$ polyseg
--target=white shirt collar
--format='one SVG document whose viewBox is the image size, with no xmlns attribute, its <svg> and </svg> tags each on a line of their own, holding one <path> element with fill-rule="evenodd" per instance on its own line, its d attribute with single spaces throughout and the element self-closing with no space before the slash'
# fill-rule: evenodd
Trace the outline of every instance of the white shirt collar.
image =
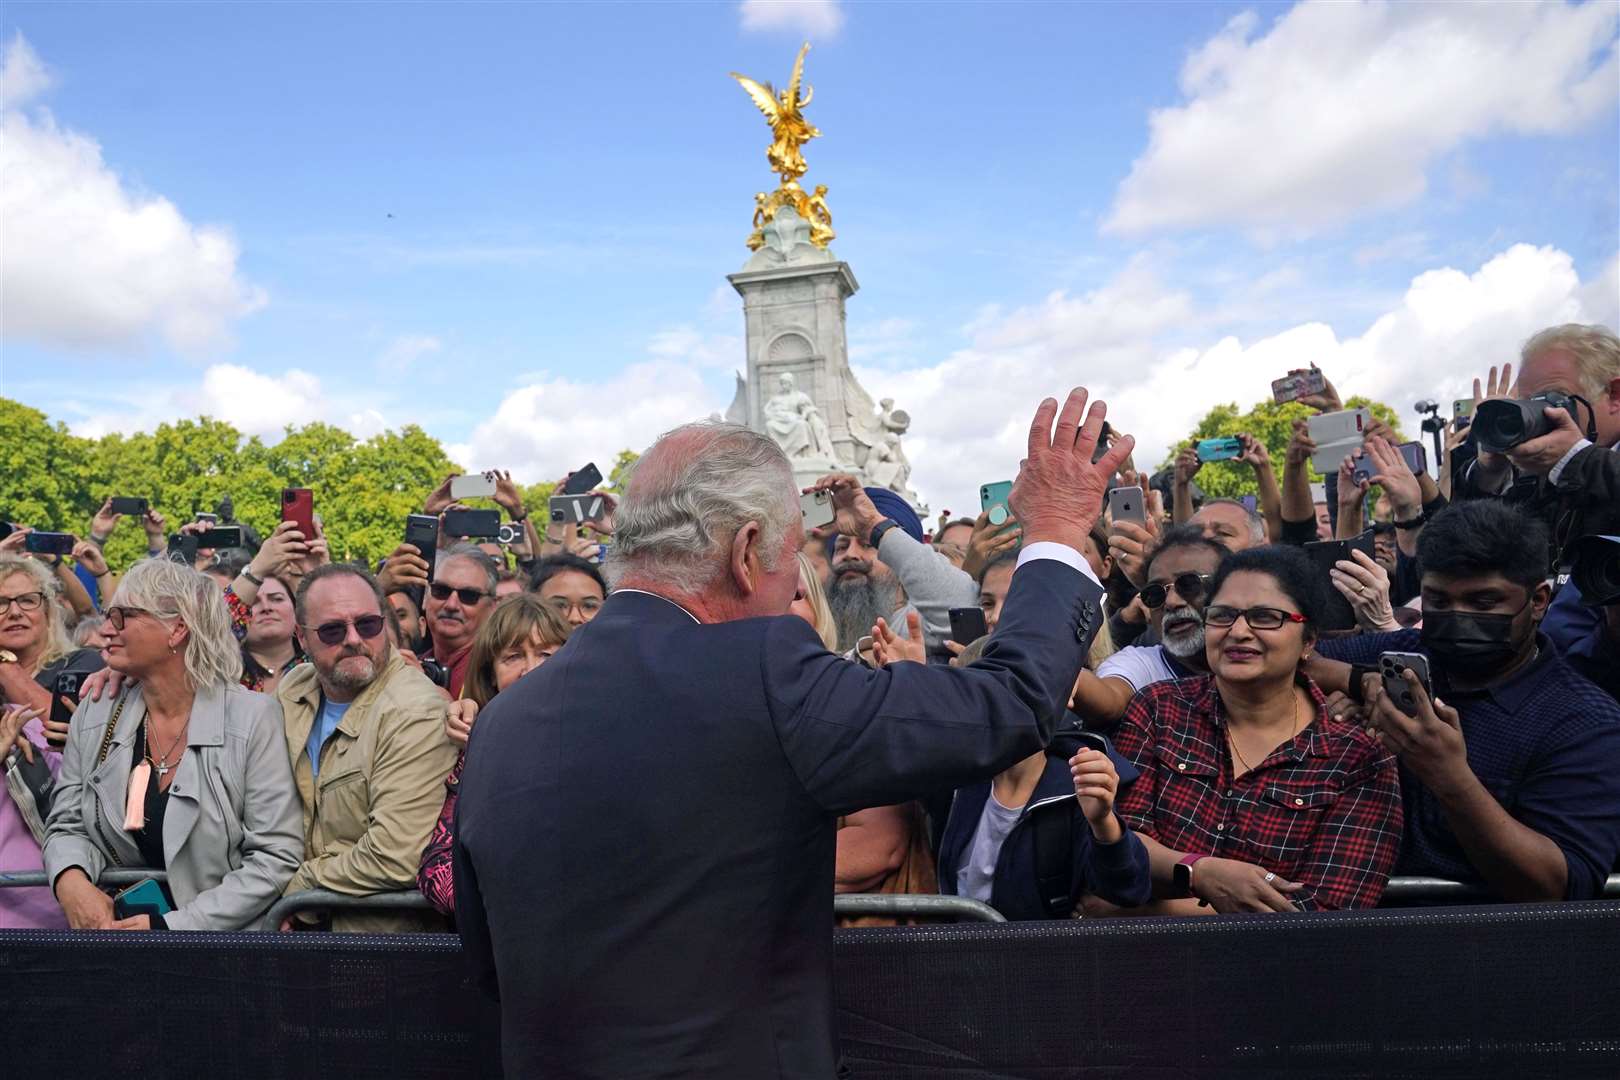
<svg viewBox="0 0 1620 1080">
<path fill-rule="evenodd" d="M 702 621 L 691 612 L 679 604 L 659 594 L 645 590 L 632 588 L 621 588 L 614 590 L 614 595 L 631 593 L 652 596 L 678 608 L 696 623 L 701 625 Z"/>
</svg>

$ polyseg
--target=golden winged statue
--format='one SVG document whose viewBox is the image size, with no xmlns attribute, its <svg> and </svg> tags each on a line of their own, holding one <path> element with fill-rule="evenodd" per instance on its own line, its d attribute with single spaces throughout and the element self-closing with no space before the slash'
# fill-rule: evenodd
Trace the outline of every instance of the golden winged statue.
<svg viewBox="0 0 1620 1080">
<path fill-rule="evenodd" d="M 806 121 L 801 110 L 812 100 L 813 88 L 806 86 L 802 98 L 800 92 L 805 55 L 810 47 L 807 41 L 798 53 L 788 88 L 779 94 L 769 82 L 764 84 L 735 72 L 730 73 L 740 84 L 765 116 L 773 132 L 774 140 L 767 152 L 767 157 L 773 171 L 780 175 L 784 183 L 795 181 L 808 170 L 800 148 L 805 142 L 820 135 L 820 131 Z"/>
<path fill-rule="evenodd" d="M 821 132 L 804 118 L 802 110 L 812 101 L 813 89 L 806 85 L 801 95 L 804 60 L 810 45 L 806 42 L 798 53 L 787 89 L 778 93 L 770 82 L 762 83 L 735 72 L 731 73 L 765 116 L 773 132 L 773 141 L 766 154 L 773 171 L 781 177 L 780 187 L 768 195 L 760 193 L 755 196 L 754 231 L 748 239 L 748 248 L 758 250 L 764 243 L 763 226 L 772 220 L 780 206 L 791 206 L 812 228 L 810 242 L 823 250 L 835 235 L 831 227 L 831 215 L 825 200 L 826 185 L 818 185 L 813 196 L 806 193 L 797 181 L 808 171 L 801 147 L 809 140 L 820 136 Z"/>
</svg>

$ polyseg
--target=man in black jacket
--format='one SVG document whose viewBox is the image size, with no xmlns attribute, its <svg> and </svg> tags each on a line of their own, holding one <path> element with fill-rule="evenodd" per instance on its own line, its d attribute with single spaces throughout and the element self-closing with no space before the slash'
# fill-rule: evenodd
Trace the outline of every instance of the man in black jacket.
<svg viewBox="0 0 1620 1080">
<path fill-rule="evenodd" d="M 695 424 L 664 435 L 640 460 L 619 509 L 609 569 L 618 590 L 553 659 L 493 701 L 474 732 L 462 781 L 454 853 L 458 928 L 479 981 L 501 999 L 504 1066 L 509 1077 L 584 1078 L 829 1079 L 836 1074 L 830 967 L 836 817 L 854 809 L 891 804 L 995 774 L 1049 741 L 1100 618 L 1101 591 L 1079 551 L 1112 474 L 1133 444 L 1123 437 L 1094 465 L 1091 459 L 1106 410 L 1077 389 L 1062 406 L 1043 401 L 1030 432 L 1028 456 L 1010 499 L 1024 527 L 1025 551 L 1000 624 L 978 664 L 960 669 L 903 663 L 872 671 L 827 652 L 804 621 L 784 616 L 796 593 L 803 522 L 788 460 L 770 439 L 734 425 Z M 883 521 L 863 540 L 875 546 L 893 522 Z"/>
</svg>

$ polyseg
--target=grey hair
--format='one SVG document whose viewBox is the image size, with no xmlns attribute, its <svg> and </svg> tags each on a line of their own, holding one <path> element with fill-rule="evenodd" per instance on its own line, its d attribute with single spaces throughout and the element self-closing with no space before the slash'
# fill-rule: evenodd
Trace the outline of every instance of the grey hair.
<svg viewBox="0 0 1620 1080">
<path fill-rule="evenodd" d="M 220 587 L 206 575 L 166 556 L 140 560 L 124 575 L 109 605 L 143 610 L 164 619 L 180 619 L 189 631 L 184 650 L 186 676 L 193 690 L 224 687 L 239 681 L 242 673 L 241 647 L 233 633 L 229 611 Z"/>
<path fill-rule="evenodd" d="M 1544 329 L 1527 340 L 1521 351 L 1521 362 L 1527 362 L 1535 355 L 1554 347 L 1566 350 L 1576 359 L 1584 396 L 1594 402 L 1604 395 L 1611 380 L 1620 377 L 1620 338 L 1606 326 L 1569 323 Z"/>
<path fill-rule="evenodd" d="M 1268 536 L 1266 524 L 1262 515 L 1236 499 L 1221 497 L 1204 500 L 1200 509 L 1206 508 L 1214 505 L 1230 505 L 1238 508 L 1243 512 L 1248 522 L 1252 539 L 1261 542 L 1265 541 Z"/>
<path fill-rule="evenodd" d="M 42 561 L 22 556 L 0 555 L 0 582 L 16 574 L 24 574 L 32 579 L 36 590 L 44 594 L 46 611 L 46 635 L 44 647 L 38 659 L 39 665 L 44 666 L 62 658 L 74 651 L 63 606 L 60 601 L 61 587 L 55 577 Z"/>
<path fill-rule="evenodd" d="M 792 469 L 785 454 L 771 438 L 736 424 L 709 421 L 682 426 L 664 434 L 637 463 L 615 513 L 615 530 L 603 574 L 614 588 L 629 573 L 693 595 L 706 589 L 721 572 L 726 551 L 737 532 L 753 521 L 761 528 L 760 556 L 766 571 L 776 571 L 787 532 L 800 517 Z"/>
<path fill-rule="evenodd" d="M 435 566 L 440 566 L 453 559 L 462 559 L 475 563 L 487 578 L 486 591 L 493 595 L 499 580 L 499 569 L 492 558 L 475 544 L 463 542 L 452 546 L 439 556 Z"/>
</svg>

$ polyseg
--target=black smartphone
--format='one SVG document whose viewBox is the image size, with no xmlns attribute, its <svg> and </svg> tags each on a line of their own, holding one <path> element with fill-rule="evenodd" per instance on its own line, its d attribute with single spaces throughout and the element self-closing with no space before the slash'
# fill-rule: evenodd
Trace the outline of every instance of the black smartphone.
<svg viewBox="0 0 1620 1080">
<path fill-rule="evenodd" d="M 1417 653 L 1395 652 L 1380 653 L 1378 665 L 1385 692 L 1394 702 L 1397 709 L 1407 716 L 1417 716 L 1416 700 L 1404 677 L 1404 672 L 1410 670 L 1416 673 L 1425 692 L 1432 700 L 1433 692 L 1427 656 Z"/>
<path fill-rule="evenodd" d="M 579 494 L 592 491 L 602 483 L 602 475 L 594 463 L 588 463 L 580 469 L 574 472 L 557 494 Z"/>
<path fill-rule="evenodd" d="M 183 560 L 189 563 L 195 560 L 199 546 L 196 534 L 181 534 L 177 533 L 170 536 L 167 548 L 167 553 L 172 556 L 177 555 L 181 556 Z"/>
<path fill-rule="evenodd" d="M 34 531 L 25 536 L 25 547 L 28 552 L 40 554 L 71 555 L 76 539 L 72 534 Z"/>
<path fill-rule="evenodd" d="M 50 719 L 55 724 L 66 726 L 70 723 L 77 704 L 81 698 L 83 685 L 91 673 L 86 671 L 60 672 L 56 677 L 52 694 Z M 51 730 L 46 728 L 47 741 L 58 748 L 65 744 L 65 738 L 60 742 L 53 738 Z M 69 705 L 63 698 L 71 699 L 74 705 Z"/>
<path fill-rule="evenodd" d="M 478 509 L 453 509 L 444 512 L 442 528 L 447 535 L 453 536 L 494 540 L 498 536 L 501 519 L 499 511 Z"/>
<path fill-rule="evenodd" d="M 135 497 L 111 497 L 111 512 L 116 514 L 144 516 L 148 512 L 149 504 L 147 498 Z"/>
<path fill-rule="evenodd" d="M 243 534 L 240 526 L 216 526 L 196 534 L 196 546 L 201 549 L 224 549 L 241 547 L 243 543 Z"/>
<path fill-rule="evenodd" d="M 965 646 L 977 641 L 989 633 L 983 610 L 978 607 L 950 608 L 949 615 L 951 630 L 951 640 Z"/>
<path fill-rule="evenodd" d="M 1074 734 L 1074 737 L 1081 746 L 1104 754 L 1108 752 L 1109 746 L 1107 738 L 1098 732 L 1086 731 L 1081 731 Z"/>
<path fill-rule="evenodd" d="M 1354 561 L 1351 552 L 1360 550 L 1371 559 L 1374 555 L 1374 532 L 1367 530 L 1353 539 L 1310 542 L 1303 545 L 1306 554 L 1311 558 L 1326 589 L 1326 603 L 1323 617 L 1318 623 L 1318 630 L 1334 631 L 1355 629 L 1357 625 L 1354 612 L 1349 602 L 1332 584 L 1330 572 L 1338 561 Z"/>
<path fill-rule="evenodd" d="M 431 582 L 434 573 L 439 531 L 439 520 L 435 515 L 413 514 L 407 516 L 406 530 L 404 538 L 405 542 L 414 545 L 428 564 L 428 577 Z"/>
</svg>

